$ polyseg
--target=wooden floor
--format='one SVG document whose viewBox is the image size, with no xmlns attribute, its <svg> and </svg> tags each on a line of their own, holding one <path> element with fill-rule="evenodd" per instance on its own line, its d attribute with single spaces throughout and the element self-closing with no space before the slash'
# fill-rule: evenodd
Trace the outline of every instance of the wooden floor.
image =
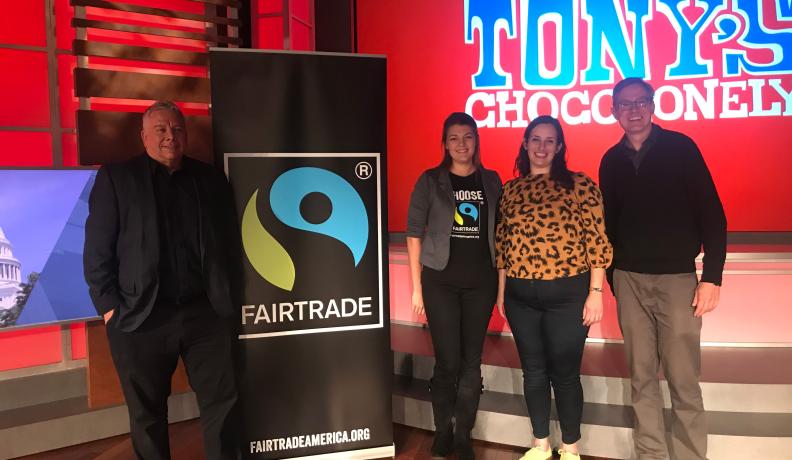
<svg viewBox="0 0 792 460">
<path fill-rule="evenodd" d="M 128 434 L 49 452 L 22 457 L 26 460 L 135 460 Z M 197 419 L 170 425 L 171 452 L 173 460 L 200 460 L 205 458 L 203 454 L 200 425 Z M 430 460 L 429 450 L 432 440 L 432 432 L 396 424 L 394 424 L 394 438 L 397 460 Z M 517 460 L 524 453 L 522 449 L 489 443 L 475 441 L 474 446 L 477 460 Z M 587 460 L 608 460 L 595 457 L 582 457 Z"/>
</svg>

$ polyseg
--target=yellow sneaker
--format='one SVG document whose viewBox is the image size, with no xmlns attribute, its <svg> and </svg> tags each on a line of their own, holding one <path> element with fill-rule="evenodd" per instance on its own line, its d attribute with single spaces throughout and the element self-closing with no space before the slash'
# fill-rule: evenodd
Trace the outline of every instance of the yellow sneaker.
<svg viewBox="0 0 792 460">
<path fill-rule="evenodd" d="M 553 453 L 551 447 L 546 450 L 542 450 L 538 447 L 533 447 L 524 454 L 519 460 L 548 460 L 552 458 Z"/>
<path fill-rule="evenodd" d="M 579 454 L 565 451 L 563 449 L 559 449 L 558 451 L 560 455 L 560 460 L 581 460 L 581 458 Z"/>
</svg>

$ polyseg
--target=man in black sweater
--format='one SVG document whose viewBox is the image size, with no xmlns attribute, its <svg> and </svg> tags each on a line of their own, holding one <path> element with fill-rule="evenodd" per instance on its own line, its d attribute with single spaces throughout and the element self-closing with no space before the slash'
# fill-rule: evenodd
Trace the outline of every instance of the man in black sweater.
<svg viewBox="0 0 792 460">
<path fill-rule="evenodd" d="M 652 123 L 654 90 L 648 83 L 638 78 L 626 78 L 614 87 L 612 112 L 625 132 L 621 140 L 606 152 L 601 162 L 599 176 L 604 202 L 607 234 L 614 248 L 613 272 L 609 279 L 618 303 L 619 320 L 625 342 L 626 357 L 631 371 L 632 403 L 635 414 L 634 441 L 639 459 L 706 459 L 707 429 L 700 386 L 700 334 L 703 315 L 717 307 L 726 250 L 726 221 L 723 209 L 710 173 L 696 144 L 685 135 L 664 129 Z M 658 378 L 660 364 L 670 387 L 673 412 L 670 447 L 666 445 L 662 398 Z M 703 272 L 700 281 L 696 276 L 695 259 L 704 246 Z"/>
</svg>

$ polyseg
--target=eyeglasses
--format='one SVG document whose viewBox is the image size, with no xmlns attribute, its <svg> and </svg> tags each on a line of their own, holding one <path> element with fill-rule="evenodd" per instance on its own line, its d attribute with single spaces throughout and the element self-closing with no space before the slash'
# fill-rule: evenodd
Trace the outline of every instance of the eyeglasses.
<svg viewBox="0 0 792 460">
<path fill-rule="evenodd" d="M 616 104 L 616 109 L 621 112 L 637 109 L 642 110 L 646 109 L 649 105 L 653 103 L 652 99 L 648 98 L 644 98 L 633 101 L 621 101 Z"/>
</svg>

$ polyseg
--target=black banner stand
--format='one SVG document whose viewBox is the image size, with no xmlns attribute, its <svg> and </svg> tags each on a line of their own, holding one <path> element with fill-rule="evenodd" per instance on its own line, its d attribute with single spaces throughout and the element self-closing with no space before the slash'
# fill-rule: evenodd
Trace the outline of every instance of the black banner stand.
<svg viewBox="0 0 792 460">
<path fill-rule="evenodd" d="M 239 313 L 242 409 L 243 413 L 242 448 L 245 458 L 266 459 L 282 458 L 363 459 L 394 456 L 391 409 L 392 358 L 389 341 L 386 185 L 386 61 L 384 57 L 348 54 L 278 52 L 254 50 L 211 49 L 210 55 L 215 161 L 224 165 L 232 187 L 241 229 L 244 254 L 244 291 Z"/>
</svg>

